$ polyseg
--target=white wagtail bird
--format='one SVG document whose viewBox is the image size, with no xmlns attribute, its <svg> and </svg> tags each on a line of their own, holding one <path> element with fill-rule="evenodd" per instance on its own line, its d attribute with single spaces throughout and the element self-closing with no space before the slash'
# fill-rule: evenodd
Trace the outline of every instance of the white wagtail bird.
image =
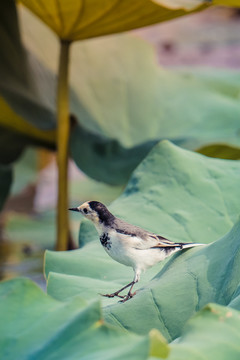
<svg viewBox="0 0 240 360">
<path fill-rule="evenodd" d="M 134 280 L 114 293 L 102 295 L 103 296 L 111 298 L 116 296 L 122 299 L 122 303 L 134 296 L 136 292 L 132 293 L 133 285 L 139 281 L 141 273 L 172 254 L 183 249 L 195 247 L 204 244 L 192 243 L 175 243 L 163 237 L 145 230 L 137 226 L 132 225 L 116 217 L 108 210 L 106 206 L 99 202 L 95 201 L 88 201 L 78 207 L 68 209 L 70 210 L 79 212 L 84 215 L 87 219 L 91 220 L 95 226 L 100 238 L 101 243 L 108 255 L 121 264 L 132 267 L 134 271 Z M 128 287 L 131 287 L 126 296 L 118 295 Z"/>
</svg>

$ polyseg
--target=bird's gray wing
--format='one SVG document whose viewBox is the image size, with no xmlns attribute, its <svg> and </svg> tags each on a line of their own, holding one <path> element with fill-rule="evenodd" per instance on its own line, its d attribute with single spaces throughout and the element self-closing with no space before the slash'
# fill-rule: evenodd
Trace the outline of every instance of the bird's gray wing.
<svg viewBox="0 0 240 360">
<path fill-rule="evenodd" d="M 156 235 L 152 233 L 144 232 L 144 235 L 142 232 L 141 241 L 138 240 L 136 245 L 135 243 L 135 248 L 142 249 L 148 249 L 159 248 L 159 249 L 163 248 L 168 249 L 181 248 L 186 244 L 184 243 L 176 243 L 163 237 L 159 235 Z M 139 238 L 140 237 L 136 238 L 139 239 Z"/>
<path fill-rule="evenodd" d="M 176 243 L 163 237 L 159 235 L 151 234 L 153 233 L 148 233 L 145 239 L 145 246 L 143 245 L 144 248 L 173 248 L 178 247 L 182 244 Z"/>
<path fill-rule="evenodd" d="M 180 247 L 183 245 L 180 243 L 176 243 L 168 239 L 145 230 L 137 226 L 128 223 L 118 218 L 116 218 L 114 223 L 114 227 L 117 233 L 128 236 L 128 242 L 132 242 L 131 243 L 133 247 L 138 249 L 161 248 L 171 248 Z"/>
<path fill-rule="evenodd" d="M 154 234 L 145 232 L 141 237 L 137 236 L 131 239 L 132 244 L 134 244 L 134 248 L 143 250 L 157 248 L 163 248 L 167 249 L 181 247 L 182 245 L 178 243 L 175 243 L 161 236 L 158 236 Z"/>
</svg>

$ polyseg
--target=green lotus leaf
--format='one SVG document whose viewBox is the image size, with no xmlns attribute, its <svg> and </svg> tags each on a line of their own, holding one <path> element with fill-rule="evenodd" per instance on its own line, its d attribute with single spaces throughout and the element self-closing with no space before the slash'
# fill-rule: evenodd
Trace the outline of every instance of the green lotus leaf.
<svg viewBox="0 0 240 360">
<path fill-rule="evenodd" d="M 141 337 L 105 324 L 102 320 L 99 302 L 92 302 L 87 306 L 85 301 L 78 297 L 67 303 L 60 302 L 47 295 L 30 280 L 20 278 L 0 283 L 0 312 L 1 316 L 0 329 L 0 336 L 1 358 L 10 360 L 14 359 L 26 359 L 30 360 L 37 359 L 91 359 L 114 359 L 114 360 L 126 358 L 136 360 L 142 360 L 147 359 L 149 349 L 149 341 L 147 337 Z"/>
<path fill-rule="evenodd" d="M 109 38 L 97 39 L 75 46 L 76 50 L 73 60 L 73 67 L 77 64 L 79 70 L 73 80 L 73 86 L 80 100 L 79 105 L 75 99 L 73 108 L 80 126 L 84 127 L 91 131 L 116 140 L 127 148 L 139 145 L 150 140 L 154 141 L 166 138 L 172 140 L 185 147 L 192 149 L 211 143 L 227 143 L 240 147 L 238 121 L 240 110 L 238 99 L 240 73 L 232 70 L 217 71 L 213 69 L 209 70 L 192 69 L 184 70 L 163 69 L 157 64 L 153 48 L 141 39 L 127 36 L 120 35 Z M 107 54 L 111 61 L 107 69 L 105 58 Z M 87 117 L 87 124 L 82 120 Z M 123 52 L 125 54 L 124 58 L 120 57 Z M 90 65 L 92 72 L 88 71 Z"/>
<path fill-rule="evenodd" d="M 168 359 L 171 360 L 213 360 L 217 359 L 222 360 L 228 359 L 235 360 L 239 359 L 240 326 L 240 312 L 221 306 L 214 304 L 209 304 L 195 315 L 186 325 L 181 336 L 178 340 L 176 344 L 171 344 L 171 351 Z"/>
<path fill-rule="evenodd" d="M 136 28 L 145 26 L 164 21 L 180 16 L 184 15 L 189 12 L 182 10 L 174 11 L 161 6 L 158 6 L 150 1 L 146 0 L 137 0 L 130 2 L 126 0 L 106 0 L 100 3 L 96 0 L 92 1 L 86 1 L 70 2 L 66 0 L 60 0 L 56 3 L 55 1 L 25 0 L 20 1 L 40 18 L 44 22 L 62 39 L 73 41 L 120 32 Z M 205 8 L 201 6 L 199 10 Z"/>
<path fill-rule="evenodd" d="M 118 140 L 112 140 L 99 134 L 98 135 L 93 132 L 86 130 L 83 126 L 74 124 L 75 126 L 71 134 L 70 143 L 71 154 L 79 168 L 83 170 L 91 177 L 97 180 L 102 181 L 108 184 L 117 185 L 125 184 L 134 168 L 148 153 L 157 142 L 157 140 L 149 141 L 143 143 L 129 148 L 124 147 Z"/>
<path fill-rule="evenodd" d="M 55 148 L 55 137 L 54 102 L 54 77 L 32 56 L 24 49 L 20 38 L 19 27 L 15 4 L 14 0 L 2 0 L 0 6 L 0 20 L 1 24 L 0 33 L 0 41 L 2 52 L 0 59 L 0 70 L 1 74 L 0 81 L 0 126 L 1 130 L 0 153 L 0 163 L 7 164 L 12 162 L 19 158 L 26 145 L 37 145 L 51 148 Z"/>
<path fill-rule="evenodd" d="M 187 250 L 176 255 L 148 270 L 136 287 L 138 291 L 134 298 L 123 304 L 117 303 L 115 299 L 103 299 L 104 315 L 108 322 L 145 335 L 153 328 L 158 329 L 170 341 L 179 336 L 186 321 L 208 302 L 214 302 L 224 305 L 230 304 L 238 295 L 237 290 L 240 284 L 239 253 L 240 222 L 237 222 L 240 213 L 239 198 L 239 183 L 240 163 L 236 161 L 213 159 L 179 148 L 167 141 L 163 141 L 156 146 L 134 172 L 123 194 L 110 205 L 110 210 L 116 215 L 132 223 L 176 241 L 210 243 L 209 245 Z M 47 251 L 45 258 L 45 273 L 48 280 L 48 293 L 59 299 L 68 299 L 79 293 L 87 302 L 103 293 L 108 293 L 118 289 L 123 285 L 131 281 L 133 274 L 131 269 L 115 262 L 105 253 L 100 244 L 97 233 L 89 223 L 85 222 L 80 228 L 80 244 L 82 248 L 76 251 L 59 253 Z"/>
<path fill-rule="evenodd" d="M 126 182 L 131 171 L 147 154 L 160 139 L 169 139 L 176 144 L 189 149 L 202 151 L 210 144 L 218 144 L 218 152 L 213 155 L 226 157 L 224 145 L 234 146 L 238 157 L 240 157 L 239 124 L 240 108 L 238 99 L 239 85 L 239 74 L 233 71 L 225 71 L 217 72 L 213 70 L 169 70 L 163 69 L 157 65 L 153 49 L 140 39 L 123 36 L 117 36 L 109 39 L 99 39 L 77 45 L 72 59 L 73 67 L 84 69 L 83 73 L 78 71 L 72 81 L 73 87 L 78 95 L 78 99 L 74 99 L 72 108 L 76 116 L 76 125 L 72 132 L 70 145 L 73 158 L 80 168 L 87 169 L 89 174 L 94 177 L 100 173 L 104 181 L 116 183 Z M 111 60 L 106 71 L 106 53 Z M 121 53 L 125 54 L 123 59 Z M 90 65 L 92 70 L 88 71 Z"/>
<path fill-rule="evenodd" d="M 239 124 L 240 107 L 237 97 L 239 87 L 235 77 L 239 77 L 235 72 L 227 71 L 222 75 L 212 72 L 163 70 L 154 63 L 154 55 L 151 49 L 141 41 L 137 39 L 118 37 L 118 41 L 113 43 L 112 39 L 95 40 L 88 44 L 83 44 L 82 49 L 78 56 L 78 65 L 85 69 L 85 82 L 84 93 L 77 85 L 77 75 L 74 81 L 74 85 L 82 101 L 82 106 L 77 108 L 75 100 L 75 111 L 78 123 L 71 135 L 71 152 L 74 159 L 80 168 L 84 169 L 88 168 L 88 173 L 94 177 L 99 176 L 107 182 L 120 183 L 126 182 L 131 171 L 147 154 L 159 139 L 168 138 L 180 146 L 194 150 L 201 148 L 202 153 L 209 144 L 218 144 L 214 156 L 227 157 L 226 144 L 236 147 L 234 157 L 240 157 Z M 108 48 L 111 59 L 115 56 L 114 66 L 105 71 L 105 61 L 103 55 L 103 48 L 105 56 Z M 128 60 L 132 68 L 129 73 L 129 66 L 124 66 L 124 74 L 129 74 L 127 83 L 121 74 L 123 66 L 122 52 L 126 52 Z M 91 60 L 93 70 L 90 75 L 87 69 Z M 87 130 L 82 120 L 87 117 Z M 84 79 L 82 78 L 78 82 L 83 87 Z M 115 123 L 111 120 L 114 113 Z M 114 78 L 119 79 L 113 83 Z"/>
</svg>

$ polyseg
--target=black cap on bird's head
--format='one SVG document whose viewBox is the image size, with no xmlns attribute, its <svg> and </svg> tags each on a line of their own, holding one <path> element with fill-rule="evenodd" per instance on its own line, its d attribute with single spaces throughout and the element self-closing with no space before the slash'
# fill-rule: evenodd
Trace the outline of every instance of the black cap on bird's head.
<svg viewBox="0 0 240 360">
<path fill-rule="evenodd" d="M 106 225 L 111 221 L 115 218 L 114 217 L 109 211 L 105 205 L 100 202 L 96 201 L 90 201 L 86 202 L 80 206 L 75 208 L 71 208 L 68 210 L 79 212 L 92 221 L 96 224 L 102 224 Z"/>
<path fill-rule="evenodd" d="M 103 204 L 101 202 L 95 201 L 88 201 L 88 203 L 91 209 L 96 211 L 99 212 L 104 211 L 102 210 L 107 210 L 107 207 Z"/>
</svg>

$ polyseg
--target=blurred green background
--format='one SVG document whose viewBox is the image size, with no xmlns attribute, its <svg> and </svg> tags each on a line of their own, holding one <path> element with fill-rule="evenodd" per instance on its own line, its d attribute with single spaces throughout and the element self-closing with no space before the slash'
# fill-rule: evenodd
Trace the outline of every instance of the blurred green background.
<svg viewBox="0 0 240 360">
<path fill-rule="evenodd" d="M 123 189 L 127 178 L 121 165 L 122 150 L 117 147 L 113 160 L 106 154 L 104 148 L 109 138 L 118 139 L 125 147 L 140 146 L 130 155 L 131 161 L 127 168 L 133 167 L 159 139 L 167 138 L 182 146 L 192 149 L 201 148 L 202 153 L 212 156 L 239 159 L 239 96 L 240 36 L 239 10 L 235 8 L 214 7 L 201 12 L 164 23 L 126 33 L 75 44 L 71 56 L 70 82 L 71 88 L 71 111 L 75 113 L 88 132 L 84 140 L 77 130 L 73 133 L 72 152 L 83 153 L 79 158 L 76 154 L 75 161 L 86 171 L 96 177 L 96 170 L 88 169 L 92 161 L 103 179 L 123 183 L 115 186 L 110 186 L 86 177 L 71 160 L 69 174 L 70 199 L 69 203 L 73 206 L 89 199 L 99 200 L 107 204 L 119 196 Z M 13 181 L 8 198 L 1 212 L 0 271 L 1 279 L 7 279 L 17 275 L 26 275 L 43 284 L 42 273 L 42 256 L 45 248 L 53 249 L 56 235 L 55 225 L 57 193 L 57 171 L 54 153 L 28 146 L 13 167 Z M 21 6 L 18 8 L 19 24 L 23 44 L 27 48 L 31 66 L 37 74 L 39 102 L 54 110 L 54 78 L 57 71 L 58 42 L 53 33 L 25 8 Z M 24 137 L 6 127 L 2 127 L 2 156 L 13 153 L 13 157 L 19 156 L 23 149 Z M 12 93 L 11 104 L 21 112 L 33 111 L 31 106 L 17 100 Z M 85 149 L 85 141 L 93 147 L 97 134 L 106 137 L 97 151 Z M 79 217 L 71 217 L 71 228 L 77 246 Z M 13 66 L 11 61 L 4 76 L 9 80 Z M 2 44 L 8 45 L 2 28 Z M 21 96 L 31 96 L 25 89 Z M 116 165 L 114 172 L 110 168 L 115 161 Z M 23 71 L 16 62 L 17 72 Z M 8 125 L 14 121 L 9 115 Z M 110 165 L 101 165 L 108 160 Z M 2 61 L 2 69 L 7 65 Z M 6 99 L 10 96 L 8 91 Z"/>
</svg>

